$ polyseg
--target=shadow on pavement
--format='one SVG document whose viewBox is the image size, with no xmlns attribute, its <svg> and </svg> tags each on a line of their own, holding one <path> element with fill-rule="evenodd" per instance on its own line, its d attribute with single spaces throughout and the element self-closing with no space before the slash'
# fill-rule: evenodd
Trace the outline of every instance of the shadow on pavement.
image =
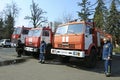
<svg viewBox="0 0 120 80">
<path fill-rule="evenodd" d="M 71 61 L 68 63 L 61 63 L 59 60 L 55 59 L 53 60 L 48 60 L 44 63 L 46 64 L 57 65 L 66 65 L 66 66 L 78 69 L 87 70 L 85 71 L 90 71 L 102 74 L 104 74 L 104 62 L 102 60 L 97 62 L 97 64 L 95 68 L 86 68 L 83 62 L 78 60 L 78 59 L 69 60 Z M 120 56 L 113 56 L 112 65 L 112 77 L 120 77 Z"/>
<path fill-rule="evenodd" d="M 2 66 L 13 65 L 23 63 L 27 61 L 27 60 L 31 58 L 32 57 L 22 57 L 20 58 L 12 59 L 0 61 L 0 68 Z"/>
</svg>

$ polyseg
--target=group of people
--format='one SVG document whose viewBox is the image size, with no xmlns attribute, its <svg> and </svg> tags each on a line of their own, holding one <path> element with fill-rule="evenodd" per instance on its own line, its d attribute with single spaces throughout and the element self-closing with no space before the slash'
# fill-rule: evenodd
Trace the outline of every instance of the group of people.
<svg viewBox="0 0 120 80">
<path fill-rule="evenodd" d="M 102 57 L 104 61 L 104 64 L 105 74 L 108 78 L 111 74 L 111 67 L 112 53 L 112 49 L 113 47 L 111 43 L 109 38 L 105 38 L 103 39 L 104 43 L 103 48 Z M 41 41 L 41 44 L 39 49 L 40 49 L 39 59 L 39 63 L 45 63 L 45 55 L 46 49 L 46 45 L 45 41 Z M 21 48 L 19 48 L 22 47 L 21 43 L 20 45 L 21 41 L 18 40 L 18 46 L 20 46 L 17 48 L 23 49 Z M 21 57 L 21 52 L 22 51 L 18 52 L 18 57 Z"/>
<path fill-rule="evenodd" d="M 111 43 L 109 38 L 104 38 L 103 40 L 104 42 L 102 56 L 103 61 L 104 59 L 104 67 L 105 71 L 104 69 L 105 74 L 107 77 L 111 76 L 111 67 L 112 55 L 112 51 L 113 47 Z M 44 63 L 45 61 L 45 57 L 44 56 L 46 47 L 46 43 L 43 41 L 42 41 L 40 46 L 40 50 L 39 61 L 40 63 Z"/>
<path fill-rule="evenodd" d="M 41 63 L 45 63 L 45 55 L 46 49 L 46 45 L 45 41 L 41 41 L 41 44 L 39 50 L 40 48 L 39 61 Z M 17 57 L 21 57 L 23 52 L 24 44 L 23 45 L 20 39 L 18 39 L 16 49 L 16 51 L 18 55 Z"/>
</svg>

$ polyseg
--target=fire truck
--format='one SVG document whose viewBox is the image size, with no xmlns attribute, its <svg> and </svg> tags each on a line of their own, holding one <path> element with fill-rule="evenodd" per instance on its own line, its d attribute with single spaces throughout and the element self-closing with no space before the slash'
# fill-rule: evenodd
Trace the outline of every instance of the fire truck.
<svg viewBox="0 0 120 80">
<path fill-rule="evenodd" d="M 17 41 L 19 38 L 24 45 L 25 43 L 25 38 L 28 34 L 28 33 L 31 28 L 26 27 L 22 26 L 23 27 L 17 27 L 15 28 L 13 33 L 11 37 L 11 45 L 12 47 L 16 47 Z"/>
<path fill-rule="evenodd" d="M 102 45 L 102 40 L 105 36 L 104 34 L 97 29 L 96 30 L 94 22 L 86 21 L 77 21 L 75 22 L 71 22 L 60 25 L 58 27 L 55 34 L 54 33 L 53 48 L 51 50 L 51 54 L 59 55 L 61 58 L 60 57 L 61 62 L 68 62 L 70 58 L 71 57 L 80 58 L 78 59 L 83 59 L 83 60 L 85 63 L 87 67 L 95 67 L 98 55 L 99 57 L 101 53 L 100 53 L 102 49 L 101 50 L 103 43 Z"/>
<path fill-rule="evenodd" d="M 44 40 L 45 41 L 47 45 L 46 52 L 46 56 L 48 56 L 50 52 L 52 46 L 52 42 L 53 34 L 51 28 L 47 27 L 42 27 L 44 28 L 33 28 L 29 31 L 28 35 L 25 40 L 25 48 L 24 49 L 26 54 L 30 54 L 31 56 L 31 54 L 36 57 L 37 56 L 39 55 L 39 49 L 41 41 Z"/>
</svg>

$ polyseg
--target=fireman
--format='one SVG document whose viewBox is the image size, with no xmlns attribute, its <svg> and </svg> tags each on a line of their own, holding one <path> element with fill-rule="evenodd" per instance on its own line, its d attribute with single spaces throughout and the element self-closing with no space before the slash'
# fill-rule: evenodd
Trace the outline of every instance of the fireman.
<svg viewBox="0 0 120 80">
<path fill-rule="evenodd" d="M 109 38 L 104 38 L 103 41 L 104 41 L 103 50 L 103 57 L 102 55 L 104 62 L 105 74 L 108 78 L 111 74 L 111 65 L 112 55 L 112 51 L 113 47 L 111 43 Z"/>
<path fill-rule="evenodd" d="M 21 56 L 23 52 L 23 45 L 20 39 L 18 39 L 16 49 L 16 51 L 18 55 L 17 57 L 21 57 Z"/>
<path fill-rule="evenodd" d="M 41 41 L 40 48 L 39 61 L 39 63 L 45 63 L 45 55 L 46 49 L 46 45 L 45 41 Z"/>
</svg>

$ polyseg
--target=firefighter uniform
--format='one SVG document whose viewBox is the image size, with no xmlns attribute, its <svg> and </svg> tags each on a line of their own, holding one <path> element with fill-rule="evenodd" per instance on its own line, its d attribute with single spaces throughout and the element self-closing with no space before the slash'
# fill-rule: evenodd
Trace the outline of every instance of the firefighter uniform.
<svg viewBox="0 0 120 80">
<path fill-rule="evenodd" d="M 16 47 L 16 51 L 18 55 L 17 57 L 21 57 L 21 56 L 23 52 L 23 45 L 21 41 L 21 40 L 18 39 L 17 46 Z"/>
<path fill-rule="evenodd" d="M 104 42 L 103 49 L 103 57 L 102 55 L 104 62 L 105 74 L 106 76 L 110 76 L 111 74 L 111 62 L 112 58 L 111 60 L 112 56 L 112 48 L 113 48 L 111 43 L 109 42 L 111 41 L 105 40 L 104 39 L 105 44 Z"/>
<path fill-rule="evenodd" d="M 40 48 L 39 61 L 40 63 L 44 63 L 45 59 L 45 55 L 46 47 L 46 43 L 43 41 L 42 40 L 40 47 Z"/>
</svg>

